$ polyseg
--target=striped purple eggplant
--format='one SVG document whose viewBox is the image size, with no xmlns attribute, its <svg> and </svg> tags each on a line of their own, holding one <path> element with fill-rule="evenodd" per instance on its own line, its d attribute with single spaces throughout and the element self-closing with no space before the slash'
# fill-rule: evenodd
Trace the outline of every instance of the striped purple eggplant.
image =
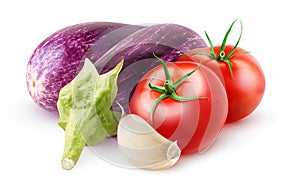
<svg viewBox="0 0 300 189">
<path fill-rule="evenodd" d="M 31 57 L 27 67 L 26 81 L 29 92 L 34 101 L 43 108 L 52 112 L 57 112 L 57 102 L 60 89 L 73 80 L 82 67 L 84 59 L 88 58 L 96 65 L 97 69 L 100 74 L 104 73 L 114 68 L 121 59 L 124 59 L 124 65 L 118 80 L 118 93 L 116 99 L 127 111 L 130 94 L 141 77 L 148 71 L 159 64 L 153 57 L 153 53 L 167 61 L 174 61 L 182 54 L 192 49 L 197 48 L 206 47 L 205 43 L 197 33 L 183 26 L 172 24 L 160 24 L 149 26 L 138 26 L 115 23 L 95 22 L 97 23 L 86 23 L 68 27 L 53 34 L 42 42 L 36 49 Z"/>
<path fill-rule="evenodd" d="M 33 99 L 38 105 L 47 110 L 53 112 L 57 112 L 56 102 L 57 102 L 60 89 L 73 80 L 82 65 L 87 52 L 94 45 L 98 52 L 90 52 L 86 55 L 92 60 L 96 60 L 108 51 L 117 43 L 129 35 L 142 28 L 141 26 L 135 26 L 117 23 L 99 22 L 91 22 L 87 23 L 79 24 L 65 28 L 56 32 L 44 40 L 35 50 L 28 63 L 26 76 L 27 86 L 30 94 Z M 103 40 L 102 44 L 98 43 Z M 117 32 L 113 31 L 120 30 Z"/>
</svg>

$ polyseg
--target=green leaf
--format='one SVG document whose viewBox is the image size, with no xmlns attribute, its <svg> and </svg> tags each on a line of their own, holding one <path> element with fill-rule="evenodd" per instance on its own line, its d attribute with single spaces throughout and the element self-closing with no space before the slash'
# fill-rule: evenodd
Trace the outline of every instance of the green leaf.
<svg viewBox="0 0 300 189">
<path fill-rule="evenodd" d="M 63 168 L 67 167 L 64 162 L 70 162 L 69 160 L 74 161 L 74 165 L 76 163 L 84 146 L 87 145 L 97 145 L 106 139 L 106 137 L 116 135 L 119 115 L 110 110 L 112 104 L 117 94 L 117 81 L 118 75 L 121 70 L 123 65 L 123 60 L 112 70 L 102 75 L 99 75 L 93 63 L 86 59 L 83 67 L 79 74 L 75 77 L 73 81 L 61 89 L 57 105 L 59 110 L 60 118 L 58 122 L 59 126 L 65 129 L 65 145 L 63 158 Z M 64 160 L 68 159 L 68 161 L 64 161 Z"/>
</svg>

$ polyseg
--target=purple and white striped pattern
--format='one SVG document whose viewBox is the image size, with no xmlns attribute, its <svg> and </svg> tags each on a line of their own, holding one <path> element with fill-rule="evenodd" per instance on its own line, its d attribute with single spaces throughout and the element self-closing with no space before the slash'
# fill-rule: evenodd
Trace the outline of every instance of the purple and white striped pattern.
<svg viewBox="0 0 300 189">
<path fill-rule="evenodd" d="M 96 66 L 99 73 L 104 73 L 112 69 L 124 58 L 124 65 L 118 80 L 118 93 L 116 99 L 124 108 L 126 112 L 128 109 L 130 95 L 140 78 L 151 69 L 160 64 L 153 57 L 153 52 L 166 61 L 174 61 L 185 52 L 195 48 L 207 47 L 205 43 L 197 33 L 183 26 L 172 24 L 160 24 L 149 26 L 137 26 L 115 23 L 95 22 L 93 23 L 87 23 L 70 26 L 55 33 L 46 39 L 37 47 L 29 61 L 27 69 L 26 79 L 29 92 L 34 101 L 43 108 L 52 112 L 57 112 L 57 102 L 60 89 L 73 80 L 82 67 L 85 58 L 89 58 Z"/>
<path fill-rule="evenodd" d="M 125 24 L 100 22 L 92 22 L 71 26 L 63 29 L 53 34 L 43 41 L 35 50 L 28 63 L 26 76 L 27 86 L 30 94 L 34 101 L 43 108 L 52 112 L 57 112 L 56 102 L 57 102 L 60 89 L 73 80 L 76 75 L 78 68 L 82 66 L 85 55 L 89 48 L 95 44 L 98 40 L 116 29 L 126 26 Z M 110 43 L 102 46 L 97 51 L 97 55 L 101 56 L 123 38 L 127 35 L 111 39 Z"/>
</svg>

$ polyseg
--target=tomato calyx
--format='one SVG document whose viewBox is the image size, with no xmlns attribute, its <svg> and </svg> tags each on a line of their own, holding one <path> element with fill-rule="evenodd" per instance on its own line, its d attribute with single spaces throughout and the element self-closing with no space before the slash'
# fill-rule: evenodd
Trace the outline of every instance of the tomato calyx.
<svg viewBox="0 0 300 189">
<path fill-rule="evenodd" d="M 198 52 L 194 54 L 201 54 L 206 55 L 215 60 L 219 62 L 225 62 L 227 65 L 229 69 L 231 77 L 233 77 L 233 73 L 232 64 L 230 61 L 230 59 L 234 56 L 235 56 L 234 52 L 237 48 L 239 43 L 242 36 L 243 30 L 243 26 L 241 21 L 240 20 L 240 25 L 241 29 L 240 30 L 240 34 L 238 39 L 235 45 L 232 49 L 228 54 L 225 53 L 225 49 L 227 42 L 228 37 L 231 31 L 234 24 L 236 23 L 237 19 L 233 21 L 233 22 L 230 26 L 225 35 L 219 52 L 218 51 L 218 55 L 215 54 L 214 47 L 211 40 L 206 31 L 205 30 L 205 34 L 209 43 L 210 47 L 210 52 Z M 248 52 L 243 52 L 243 54 L 246 53 L 250 53 Z"/>
<path fill-rule="evenodd" d="M 160 58 L 153 53 L 154 57 L 159 60 L 163 67 L 166 79 L 163 86 L 159 86 L 153 85 L 151 83 L 155 77 L 155 73 L 148 83 L 149 88 L 162 94 L 156 99 L 152 105 L 150 113 L 150 121 L 153 122 L 153 115 L 158 103 L 167 98 L 170 98 L 180 102 L 197 100 L 202 99 L 207 99 L 207 97 L 206 96 L 196 97 L 185 97 L 177 95 L 176 90 L 178 86 L 182 83 L 200 67 L 200 65 L 199 65 L 193 70 L 182 77 L 174 83 L 173 82 L 168 69 L 165 61 Z"/>
</svg>

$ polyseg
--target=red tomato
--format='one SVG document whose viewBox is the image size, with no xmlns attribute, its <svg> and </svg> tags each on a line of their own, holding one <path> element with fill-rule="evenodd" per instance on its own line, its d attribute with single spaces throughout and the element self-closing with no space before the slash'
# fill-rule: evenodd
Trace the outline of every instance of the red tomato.
<svg viewBox="0 0 300 189">
<path fill-rule="evenodd" d="M 228 100 L 229 106 L 227 120 L 226 118 L 226 123 L 234 122 L 243 118 L 247 116 L 254 111 L 259 104 L 262 99 L 264 93 L 265 87 L 265 78 L 262 70 L 259 64 L 255 58 L 251 55 L 249 53 L 245 54 L 243 49 L 237 48 L 234 50 L 233 55 L 229 60 L 231 64 L 232 68 L 232 75 L 231 73 L 228 64 L 225 62 L 215 60 L 205 55 L 197 55 L 198 52 L 209 52 L 212 50 L 209 48 L 205 48 L 201 49 L 195 49 L 187 53 L 179 58 L 178 60 L 185 60 L 194 61 L 202 64 L 210 68 L 215 72 L 222 81 L 226 89 Z M 225 56 L 235 47 L 227 45 L 224 50 Z M 220 52 L 221 46 L 217 46 L 213 48 L 217 56 Z"/>
<path fill-rule="evenodd" d="M 174 91 L 176 95 L 183 98 L 200 97 L 203 98 L 186 101 L 179 101 L 169 97 L 165 98 L 157 104 L 152 115 L 152 122 L 151 119 L 151 110 L 155 101 L 163 94 L 148 87 L 150 82 L 152 86 L 157 86 L 161 88 L 165 86 L 167 77 L 165 74 L 164 66 L 158 66 L 147 73 L 138 83 L 130 101 L 130 113 L 139 115 L 153 126 L 160 134 L 169 139 L 177 142 L 183 153 L 191 153 L 205 150 L 210 146 L 217 136 L 224 124 L 228 110 L 228 104 L 226 92 L 221 82 L 215 74 L 209 69 L 204 66 L 198 67 L 196 63 L 188 61 L 180 61 L 182 62 L 166 63 L 171 80 L 174 86 L 178 80 L 187 74 L 193 72 L 190 76 L 179 85 Z"/>
<path fill-rule="evenodd" d="M 235 46 L 226 45 L 227 39 L 234 24 L 237 20 L 235 20 L 229 28 L 224 38 L 221 46 L 213 46 L 213 45 L 207 33 L 205 32 L 211 48 L 195 49 L 181 56 L 178 60 L 187 61 L 194 61 L 202 64 L 208 67 L 215 72 L 222 81 L 226 89 L 229 107 L 226 123 L 237 121 L 247 116 L 254 111 L 259 104 L 263 96 L 265 88 L 265 78 L 262 70 L 259 64 L 255 58 L 247 52 L 237 46 L 241 38 L 243 29 L 242 22 L 240 22 L 241 30 L 239 38 Z"/>
</svg>

